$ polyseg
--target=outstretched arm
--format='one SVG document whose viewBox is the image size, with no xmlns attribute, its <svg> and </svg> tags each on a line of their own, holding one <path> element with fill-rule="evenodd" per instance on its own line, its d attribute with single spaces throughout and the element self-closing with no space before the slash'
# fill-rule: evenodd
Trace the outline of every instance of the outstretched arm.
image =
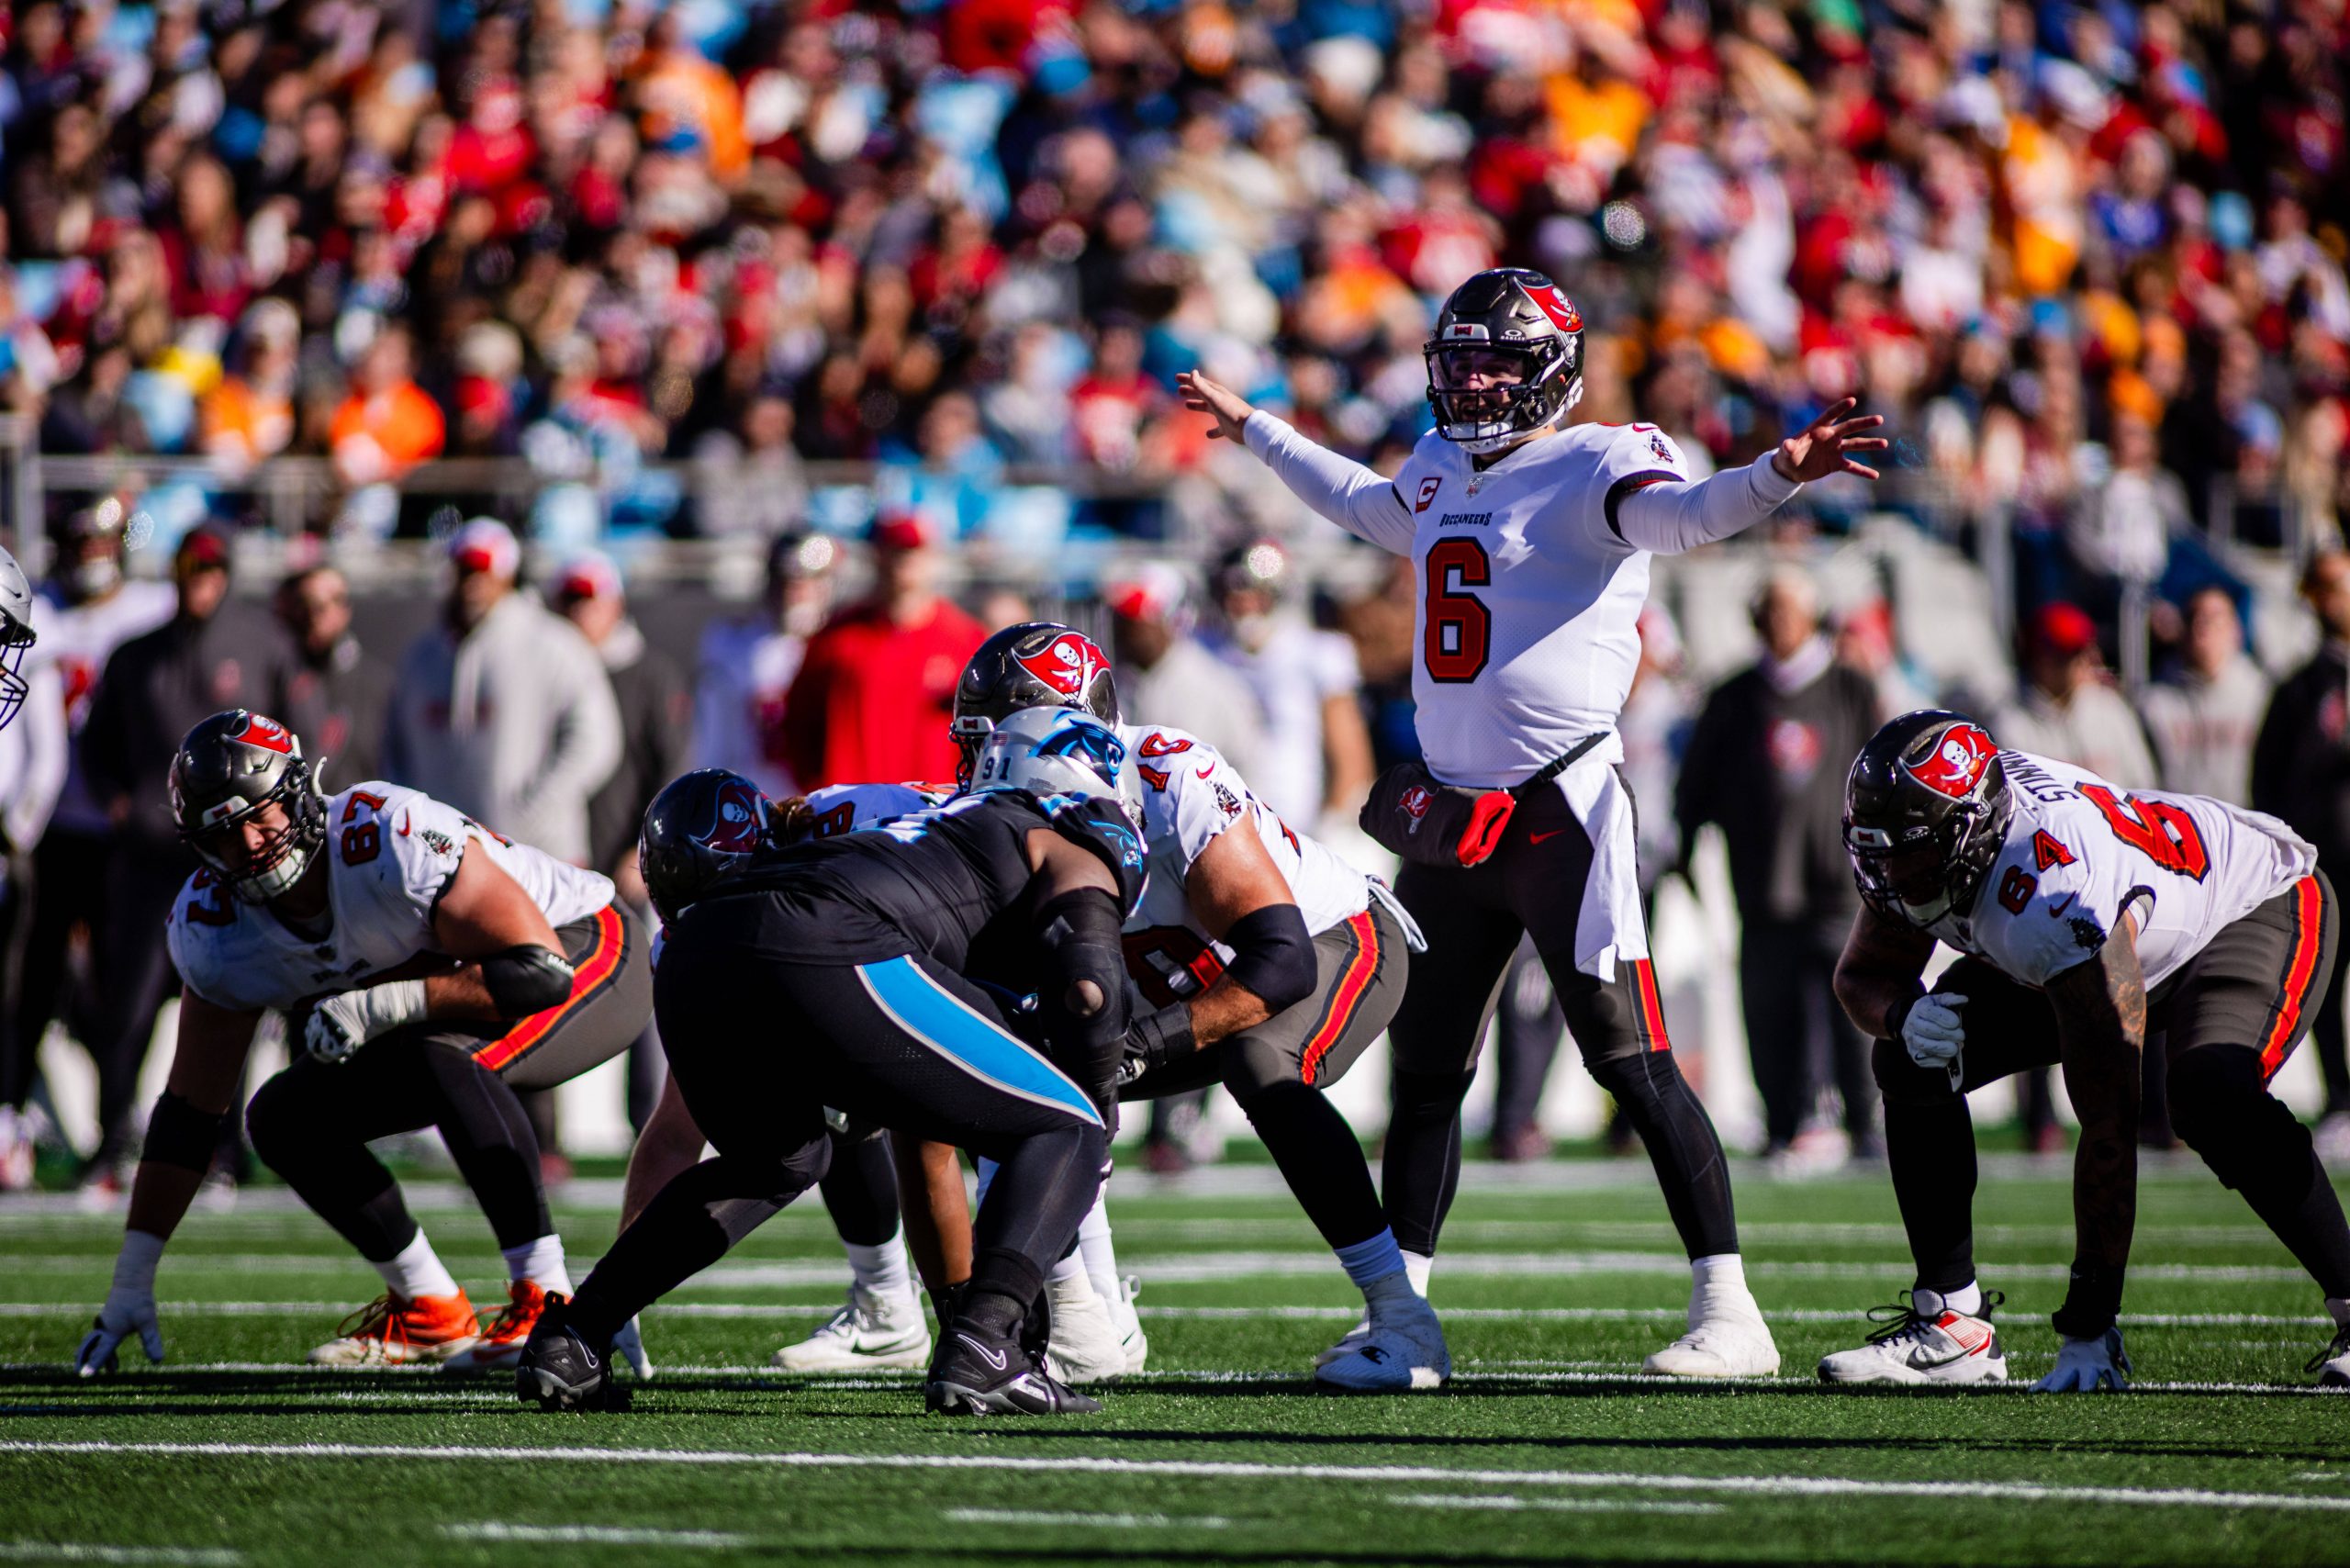
<svg viewBox="0 0 2350 1568">
<path fill-rule="evenodd" d="M 1920 977 L 1935 946 L 1932 936 L 1863 904 L 1857 916 L 1833 976 L 1834 993 L 1849 1017 L 1863 1034 L 1875 1038 L 1893 1038 L 1899 1033 L 1902 1014 L 1925 993 Z"/>
<path fill-rule="evenodd" d="M 1215 421 L 1210 436 L 1241 443 L 1265 462 L 1293 493 L 1315 512 L 1367 542 L 1399 554 L 1410 552 L 1413 532 L 1412 513 L 1393 483 L 1372 470 L 1314 442 L 1274 416 L 1253 409 L 1247 400 L 1197 370 L 1177 375 L 1188 410 L 1210 415 Z"/>
<path fill-rule="evenodd" d="M 2065 1086 L 2081 1125 L 2073 1187 L 2077 1242 L 2070 1289 L 2054 1324 L 2069 1338 L 2093 1338 L 2113 1327 L 2134 1228 L 2137 1174 L 2136 1152 L 2146 1017 L 2145 991 L 2134 943 L 2134 918 L 2126 915 L 2094 957 L 2049 980 L 2044 991 L 2056 1014 Z"/>
<path fill-rule="evenodd" d="M 1634 475 L 1617 482 L 1605 499 L 1607 524 L 1628 544 L 1657 554 L 1678 554 L 1732 536 L 1763 519 L 1791 498 L 1801 485 L 1844 472 L 1875 480 L 1879 472 L 1849 454 L 1886 449 L 1886 439 L 1862 433 L 1883 425 L 1882 415 L 1845 418 L 1857 403 L 1849 398 L 1822 413 L 1812 425 L 1782 442 L 1773 452 L 1744 468 L 1727 470 L 1694 483 L 1662 475 Z"/>
</svg>

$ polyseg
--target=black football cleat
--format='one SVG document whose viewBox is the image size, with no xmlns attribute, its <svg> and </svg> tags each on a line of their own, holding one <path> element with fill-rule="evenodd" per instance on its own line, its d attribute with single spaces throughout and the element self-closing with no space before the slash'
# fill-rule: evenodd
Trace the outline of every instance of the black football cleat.
<svg viewBox="0 0 2350 1568">
<path fill-rule="evenodd" d="M 535 1403 L 543 1410 L 607 1411 L 626 1409 L 628 1394 L 612 1378 L 608 1346 L 597 1349 L 569 1325 L 566 1297 L 551 1294 L 516 1365 L 517 1397 L 525 1404 Z"/>
<path fill-rule="evenodd" d="M 1047 1375 L 1040 1357 L 1013 1338 L 998 1338 L 975 1330 L 966 1321 L 943 1336 L 924 1388 L 925 1408 L 930 1412 L 953 1415 L 1051 1415 L 1099 1413 L 1102 1406 Z"/>
</svg>

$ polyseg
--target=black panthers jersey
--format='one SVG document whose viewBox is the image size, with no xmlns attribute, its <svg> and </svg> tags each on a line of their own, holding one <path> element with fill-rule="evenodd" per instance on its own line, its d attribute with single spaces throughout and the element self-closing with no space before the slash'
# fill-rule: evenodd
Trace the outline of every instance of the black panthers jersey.
<svg viewBox="0 0 2350 1568">
<path fill-rule="evenodd" d="M 957 797 L 938 806 L 887 819 L 857 831 L 794 846 L 693 905 L 671 926 L 668 939 L 734 946 L 775 961 L 851 965 L 922 951 L 959 970 L 1017 948 L 1027 934 L 1020 913 L 1032 876 L 1024 846 L 1028 834 L 1046 825 L 1098 855 L 1120 879 L 1123 909 L 1131 909 L 1143 890 L 1144 859 L 1140 837 L 1114 802 L 1003 790 Z"/>
</svg>

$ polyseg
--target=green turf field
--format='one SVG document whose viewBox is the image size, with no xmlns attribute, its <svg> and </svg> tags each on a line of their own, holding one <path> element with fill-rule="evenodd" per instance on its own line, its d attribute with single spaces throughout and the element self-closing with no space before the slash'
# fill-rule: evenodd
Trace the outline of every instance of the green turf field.
<svg viewBox="0 0 2350 1568">
<path fill-rule="evenodd" d="M 923 1417 L 912 1382 L 771 1375 L 767 1356 L 822 1320 L 846 1279 L 819 1204 L 790 1212 L 645 1321 L 660 1374 L 626 1415 L 549 1416 L 517 1406 L 508 1389 L 422 1372 L 308 1372 L 299 1358 L 377 1287 L 373 1275 L 280 1191 L 189 1220 L 162 1270 L 168 1364 L 91 1385 L 57 1371 L 106 1289 L 119 1221 L 51 1196 L 0 1212 L 0 1562 L 485 1564 L 548 1562 L 1517 1562 L 1572 1559 L 1942 1563 L 2350 1562 L 2350 1402 L 2308 1393 L 2301 1362 L 2327 1338 L 2312 1287 L 2237 1201 L 2188 1162 L 2149 1171 L 2125 1325 L 2141 1386 L 2125 1396 L 2053 1398 L 2016 1392 L 1830 1393 L 1809 1379 L 1818 1354 L 1856 1341 L 1863 1311 L 1908 1282 L 1890 1190 L 1878 1176 L 1779 1184 L 1745 1167 L 1738 1189 L 1751 1276 L 1786 1360 L 1777 1383 L 1701 1388 L 1635 1376 L 1640 1358 L 1675 1332 L 1687 1277 L 1645 1164 L 1565 1163 L 1469 1173 L 1431 1294 L 1449 1330 L 1457 1379 L 1438 1394 L 1338 1400 L 1311 1393 L 1304 1370 L 1351 1316 L 1351 1290 L 1266 1169 L 1224 1168 L 1178 1186 L 1118 1180 L 1113 1211 L 1124 1260 L 1141 1276 L 1152 1372 L 1110 1393 L 1100 1417 L 979 1425 Z M 1986 1283 L 2000 1290 L 2016 1387 L 2047 1369 L 2069 1239 L 2066 1166 L 1991 1162 L 1977 1211 Z M 442 1184 L 417 1189 L 426 1225 L 478 1303 L 501 1295 L 487 1232 Z M 578 1271 L 611 1235 L 610 1187 L 576 1183 L 558 1212 Z"/>
</svg>

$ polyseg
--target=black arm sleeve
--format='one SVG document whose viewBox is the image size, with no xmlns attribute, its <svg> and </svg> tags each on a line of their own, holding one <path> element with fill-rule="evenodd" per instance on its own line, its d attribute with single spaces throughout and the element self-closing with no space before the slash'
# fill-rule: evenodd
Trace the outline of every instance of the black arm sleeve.
<svg viewBox="0 0 2350 1568">
<path fill-rule="evenodd" d="M 1120 938 L 1121 912 L 1110 892 L 1087 887 L 1057 895 L 1036 911 L 1034 932 L 1046 958 L 1038 1004 L 1050 1058 L 1091 1093 L 1100 1106 L 1114 1104 L 1116 1076 L 1129 1018 L 1128 990 Z M 1100 1002 L 1086 1011 L 1079 1000 L 1080 982 L 1090 982 L 1099 994 Z"/>
<path fill-rule="evenodd" d="M 1297 904 L 1280 903 L 1264 906 L 1234 922 L 1222 939 L 1237 955 L 1225 971 L 1227 977 L 1262 1000 L 1271 1014 L 1278 1014 L 1314 993 L 1318 977 L 1314 945 Z"/>
</svg>

